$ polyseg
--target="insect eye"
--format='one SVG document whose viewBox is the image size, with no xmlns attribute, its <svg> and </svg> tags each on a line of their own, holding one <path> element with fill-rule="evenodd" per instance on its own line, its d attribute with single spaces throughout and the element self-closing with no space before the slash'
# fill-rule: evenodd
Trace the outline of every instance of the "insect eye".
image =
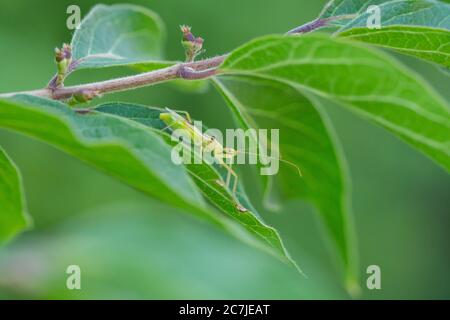
<svg viewBox="0 0 450 320">
<path fill-rule="evenodd" d="M 181 142 L 183 142 L 183 137 L 181 135 L 179 138 L 180 143 Z"/>
<path fill-rule="evenodd" d="M 215 136 L 211 136 L 211 139 L 212 141 L 215 140 Z"/>
</svg>

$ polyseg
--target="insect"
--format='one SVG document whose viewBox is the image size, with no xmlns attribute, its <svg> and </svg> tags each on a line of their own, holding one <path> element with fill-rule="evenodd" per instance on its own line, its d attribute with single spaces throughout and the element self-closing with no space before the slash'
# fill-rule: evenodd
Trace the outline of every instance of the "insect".
<svg viewBox="0 0 450 320">
<path fill-rule="evenodd" d="M 233 185 L 231 189 L 237 210 L 244 212 L 248 210 L 240 204 L 236 196 L 238 184 L 238 176 L 232 168 L 232 159 L 240 153 L 251 154 L 251 153 L 239 151 L 229 147 L 225 147 L 215 139 L 215 137 L 207 135 L 193 125 L 190 116 L 187 112 L 176 112 L 167 108 L 166 107 L 166 112 L 161 113 L 159 116 L 162 121 L 166 124 L 167 128 L 171 128 L 171 130 L 175 130 L 179 129 L 184 131 L 189 138 L 197 145 L 201 145 L 203 150 L 213 155 L 214 158 L 220 166 L 227 170 L 227 175 L 225 185 L 230 190 L 231 178 L 233 176 Z M 285 160 L 276 158 L 277 159 L 293 166 L 297 169 L 300 176 L 302 176 L 300 169 L 294 164 Z M 185 117 L 179 115 L 183 113 Z M 224 184 L 221 180 L 219 183 Z"/>
</svg>

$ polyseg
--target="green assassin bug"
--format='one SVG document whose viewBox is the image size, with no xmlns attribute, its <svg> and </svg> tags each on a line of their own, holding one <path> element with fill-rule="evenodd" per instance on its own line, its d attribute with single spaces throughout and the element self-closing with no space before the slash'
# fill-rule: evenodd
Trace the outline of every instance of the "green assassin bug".
<svg viewBox="0 0 450 320">
<path fill-rule="evenodd" d="M 167 126 L 173 130 L 179 129 L 184 131 L 195 144 L 200 145 L 204 151 L 211 153 L 218 164 L 227 170 L 227 176 L 225 184 L 228 189 L 230 186 L 232 175 L 234 179 L 232 190 L 233 197 L 236 203 L 236 207 L 239 211 L 244 212 L 248 210 L 239 203 L 236 194 L 238 183 L 238 176 L 227 161 L 233 159 L 238 153 L 238 151 L 232 148 L 223 147 L 213 136 L 210 136 L 202 132 L 196 127 L 192 123 L 191 119 L 188 113 L 184 113 L 186 117 L 184 117 L 177 113 L 167 108 L 166 109 L 167 112 L 161 113 L 159 117 Z"/>
<path fill-rule="evenodd" d="M 227 170 L 227 176 L 225 184 L 226 188 L 230 188 L 231 180 L 231 175 L 234 178 L 233 185 L 231 189 L 233 197 L 235 201 L 236 207 L 239 211 L 243 212 L 248 211 L 239 202 L 236 196 L 238 181 L 238 176 L 232 168 L 231 160 L 239 154 L 242 153 L 251 154 L 246 152 L 242 152 L 229 147 L 225 147 L 212 136 L 206 134 L 193 125 L 190 117 L 187 112 L 176 112 L 167 108 L 166 107 L 166 112 L 161 113 L 159 117 L 166 125 L 169 128 L 174 131 L 177 130 L 182 130 L 196 145 L 200 145 L 203 150 L 211 154 L 220 166 Z M 284 162 L 296 168 L 301 178 L 302 174 L 298 166 L 291 162 L 282 159 L 276 158 L 280 161 Z M 185 114 L 185 117 L 181 116 L 179 113 Z"/>
</svg>

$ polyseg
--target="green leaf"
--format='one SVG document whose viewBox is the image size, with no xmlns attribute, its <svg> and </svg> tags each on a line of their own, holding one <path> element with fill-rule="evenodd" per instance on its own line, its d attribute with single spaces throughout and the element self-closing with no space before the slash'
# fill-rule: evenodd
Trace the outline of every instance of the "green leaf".
<svg viewBox="0 0 450 320">
<path fill-rule="evenodd" d="M 71 44 L 73 52 L 74 70 L 90 68 L 118 67 L 123 66 L 138 72 L 148 72 L 168 67 L 181 62 L 177 61 L 161 61 L 165 34 L 165 26 L 157 14 L 144 7 L 127 4 L 116 4 L 114 5 L 97 5 L 90 11 L 74 34 Z M 208 90 L 208 81 L 183 81 L 170 82 L 178 89 L 186 92 L 203 93 Z"/>
<path fill-rule="evenodd" d="M 371 30 L 367 28 L 356 28 L 350 29 L 339 34 L 339 36 L 354 40 L 362 41 L 388 49 L 392 49 L 404 54 L 413 56 L 450 68 L 450 30 L 422 27 L 394 26 L 390 27 L 385 27 L 379 30 L 375 29 Z"/>
<path fill-rule="evenodd" d="M 240 203 L 249 211 L 243 212 L 238 209 L 229 189 L 217 181 L 224 181 L 225 172 L 219 168 L 203 162 L 202 164 L 190 164 L 185 167 L 193 180 L 206 198 L 221 211 L 242 225 L 255 236 L 275 250 L 280 255 L 285 256 L 289 261 L 295 265 L 284 247 L 280 237 L 276 230 L 266 225 L 248 200 L 240 183 L 237 194 Z M 159 118 L 160 112 L 167 112 L 162 109 L 127 103 L 108 103 L 97 106 L 94 110 L 97 112 L 106 113 L 138 122 L 156 130 L 153 133 L 160 135 L 168 145 L 175 146 L 179 141 L 172 141 L 171 137 L 166 133 L 161 131 L 167 127 Z"/>
<path fill-rule="evenodd" d="M 378 5 L 391 1 L 389 0 L 330 0 L 326 5 L 323 11 L 320 16 L 320 18 L 327 18 L 341 16 L 352 15 L 364 12 L 370 5 Z M 341 20 L 337 20 L 339 21 L 334 21 L 335 24 L 341 24 L 346 23 Z"/>
<path fill-rule="evenodd" d="M 394 1 L 388 0 L 332 0 L 327 5 L 319 18 L 328 18 L 349 15 L 357 15 L 354 19 L 335 20 L 330 22 L 331 25 L 341 26 L 343 30 L 358 27 L 366 27 L 368 18 L 371 16 L 372 12 L 367 12 L 367 8 L 372 5 L 379 5 L 381 16 L 381 26 L 384 27 L 392 25 L 404 25 L 423 26 L 450 29 L 450 21 L 448 17 L 450 13 L 450 5 L 434 0 L 398 0 Z"/>
<path fill-rule="evenodd" d="M 93 112 L 86 114 L 78 114 L 63 103 L 30 96 L 20 96 L 9 100 L 0 100 L 0 127 L 12 129 L 46 142 L 84 161 L 98 169 L 166 203 L 184 210 L 199 218 L 207 221 L 245 242 L 271 253 L 283 261 L 290 261 L 281 243 L 274 230 L 261 224 L 250 214 L 236 217 L 224 215 L 206 205 L 201 194 L 196 187 L 198 182 L 191 179 L 187 170 L 182 166 L 175 165 L 171 160 L 171 147 L 160 133 L 137 122 L 115 116 Z M 207 175 L 211 178 L 211 172 L 201 173 Z M 222 197 L 224 203 L 228 200 Z"/>
<path fill-rule="evenodd" d="M 165 29 L 159 17 L 151 11 L 143 7 L 127 4 L 118 4 L 110 6 L 100 5 L 96 5 L 83 20 L 73 37 L 71 44 L 73 49 L 73 59 L 77 61 L 77 69 L 84 68 L 97 68 L 144 63 L 148 65 L 153 61 L 161 59 L 162 53 L 162 44 L 165 37 Z M 160 62 L 155 62 L 157 65 L 152 68 L 157 68 Z"/>
<path fill-rule="evenodd" d="M 351 216 L 348 207 L 348 195 L 346 191 L 346 175 L 343 166 L 344 161 L 341 155 L 339 145 L 334 136 L 334 132 L 316 100 L 314 104 L 299 92 L 286 84 L 271 80 L 250 76 L 222 76 L 215 80 L 218 89 L 223 95 L 241 124 L 244 128 L 279 129 L 279 146 L 281 158 L 295 164 L 301 169 L 303 177 L 299 177 L 295 168 L 282 162 L 280 164 L 280 171 L 272 177 L 269 192 L 266 197 L 266 204 L 270 207 L 277 207 L 273 200 L 300 199 L 305 200 L 315 205 L 338 252 L 337 257 L 342 259 L 347 279 L 348 286 L 356 285 L 357 275 L 357 268 L 354 233 Z"/>
<path fill-rule="evenodd" d="M 18 169 L 14 163 L 3 150 L 4 149 L 0 148 L 0 244 L 9 240 L 14 236 L 28 227 L 31 221 L 26 210 L 24 195 L 22 184 L 22 180 Z"/>
<path fill-rule="evenodd" d="M 381 16 L 381 26 L 382 28 L 393 25 L 412 26 L 422 26 L 446 29 L 450 29 L 450 5 L 432 0 L 403 0 L 399 1 L 386 1 L 380 4 L 379 5 Z M 368 18 L 374 13 L 362 11 L 358 11 L 361 15 L 344 25 L 340 31 L 358 27 L 367 27 Z M 367 8 L 367 4 L 363 7 Z"/>
<path fill-rule="evenodd" d="M 226 60 L 221 68 L 222 73 L 233 75 L 249 75 L 277 81 L 287 84 L 305 93 L 312 93 L 343 105 L 367 119 L 383 127 L 422 152 L 450 171 L 450 114 L 448 104 L 417 75 L 411 72 L 394 60 L 378 51 L 345 40 L 331 38 L 316 34 L 305 36 L 270 36 L 255 40 L 234 51 Z"/>
<path fill-rule="evenodd" d="M 345 196 L 345 181 L 340 170 L 339 155 L 333 147 L 334 143 L 328 131 L 327 122 L 321 124 L 320 115 L 306 98 L 322 97 L 338 103 L 382 126 L 434 159 L 450 171 L 450 116 L 447 104 L 419 78 L 385 55 L 348 41 L 315 34 L 304 36 L 271 36 L 257 39 L 232 52 L 220 68 L 219 87 L 242 123 L 263 128 L 277 126 L 280 130 L 280 134 L 285 140 L 281 139 L 281 153 L 286 159 L 296 162 L 304 172 L 304 181 L 293 187 L 293 174 L 285 176 L 284 187 L 276 186 L 288 194 L 312 201 L 320 210 L 329 234 L 337 246 L 347 272 L 347 281 L 354 268 L 352 233 Z M 304 134 L 304 138 L 297 138 L 300 132 Z"/>
<path fill-rule="evenodd" d="M 321 17 L 326 18 L 342 15 L 355 14 L 355 19 L 334 20 L 329 23 L 341 27 L 337 34 L 351 39 L 370 43 L 381 47 L 395 50 L 401 53 L 413 56 L 448 67 L 450 63 L 450 18 L 450 5 L 432 0 L 409 0 L 391 1 L 369 0 L 337 0 L 329 3 Z M 366 10 L 371 5 L 379 5 L 381 20 L 381 29 L 368 29 L 367 23 L 373 13 Z"/>
</svg>

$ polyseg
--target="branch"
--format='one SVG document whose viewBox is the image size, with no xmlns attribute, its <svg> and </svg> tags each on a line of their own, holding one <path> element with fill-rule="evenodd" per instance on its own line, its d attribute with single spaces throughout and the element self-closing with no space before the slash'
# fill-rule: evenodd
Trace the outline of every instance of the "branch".
<svg viewBox="0 0 450 320">
<path fill-rule="evenodd" d="M 50 86 L 46 88 L 35 90 L 0 94 L 0 98 L 11 97 L 20 94 L 24 94 L 48 98 L 56 100 L 64 100 L 69 99 L 76 95 L 98 96 L 103 94 L 139 88 L 176 79 L 195 80 L 208 78 L 218 74 L 217 69 L 229 54 L 227 54 L 195 62 L 178 63 L 172 66 L 152 71 L 130 76 L 103 81 L 65 87 L 58 87 Z M 326 18 L 319 18 L 303 25 L 295 28 L 287 32 L 288 35 L 302 33 L 307 33 L 326 26 L 329 22 L 341 19 L 347 19 L 355 16 L 342 16 Z M 53 78 L 50 83 L 51 84 L 56 80 Z"/>
<path fill-rule="evenodd" d="M 325 18 L 318 18 L 312 21 L 288 31 L 287 34 L 301 34 L 306 33 L 328 26 L 330 22 L 347 19 L 352 19 L 356 17 L 356 15 L 350 15 L 344 15 Z"/>
<path fill-rule="evenodd" d="M 322 19 L 317 19 L 295 28 L 287 32 L 287 34 L 295 34 L 311 32 L 313 30 L 326 26 L 329 20 L 324 18 Z"/>
<path fill-rule="evenodd" d="M 26 94 L 58 100 L 70 99 L 73 95 L 83 92 L 94 92 L 98 95 L 126 90 L 139 88 L 175 79 L 185 79 L 190 80 L 207 78 L 217 73 L 215 69 L 222 63 L 227 55 L 223 55 L 212 58 L 190 63 L 181 63 L 168 67 L 135 75 L 98 82 L 72 86 L 55 88 L 56 89 L 47 88 L 36 90 L 0 94 L 0 97 L 9 97 L 20 94 Z"/>
</svg>

